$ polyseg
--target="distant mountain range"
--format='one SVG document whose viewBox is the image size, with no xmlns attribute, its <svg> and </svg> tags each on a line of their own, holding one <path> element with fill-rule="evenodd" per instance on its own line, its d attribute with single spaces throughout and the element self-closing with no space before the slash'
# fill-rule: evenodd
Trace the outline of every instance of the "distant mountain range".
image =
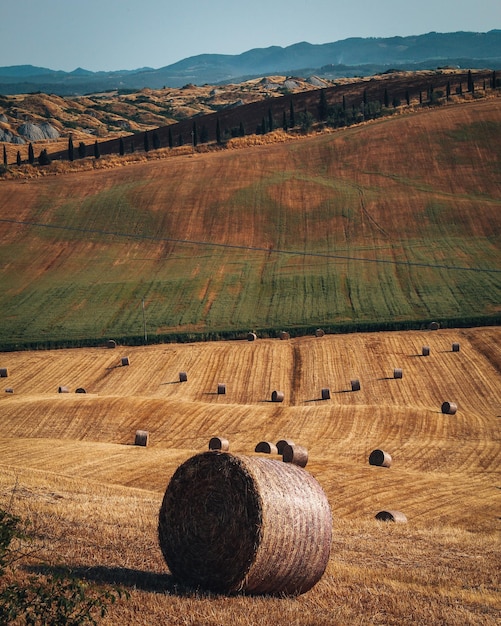
<svg viewBox="0 0 501 626">
<path fill-rule="evenodd" d="M 381 38 L 354 38 L 318 45 L 302 42 L 284 48 L 277 46 L 250 50 L 238 55 L 204 54 L 184 59 L 174 64 L 157 69 L 147 68 L 106 72 L 93 72 L 80 68 L 71 72 L 57 71 L 30 65 L 0 67 L 0 94 L 5 95 L 40 91 L 60 95 L 78 95 L 114 90 L 137 90 L 143 88 L 181 87 L 187 84 L 220 84 L 243 81 L 254 77 L 273 74 L 292 75 L 306 77 L 314 75 L 329 79 L 354 76 L 370 75 L 390 69 L 415 70 L 449 66 L 501 69 L 501 29 L 496 29 L 486 33 L 470 32 L 440 33 L 433 32 L 416 36 Z"/>
</svg>

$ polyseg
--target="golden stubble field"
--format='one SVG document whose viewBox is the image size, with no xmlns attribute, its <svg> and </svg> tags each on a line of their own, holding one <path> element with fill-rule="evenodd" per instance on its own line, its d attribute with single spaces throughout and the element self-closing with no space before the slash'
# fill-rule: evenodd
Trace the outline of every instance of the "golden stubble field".
<svg viewBox="0 0 501 626">
<path fill-rule="evenodd" d="M 104 623 L 196 625 L 326 624 L 495 624 L 500 620 L 501 506 L 501 328 L 487 328 L 305 337 L 285 341 L 265 339 L 226 342 L 8 353 L 0 353 L 0 366 L 9 369 L 0 396 L 0 505 L 30 521 L 36 555 L 30 567 L 40 572 L 69 566 L 76 576 L 94 583 L 122 585 L 132 596 L 113 605 Z M 212 435 L 228 438 L 232 453 L 252 455 L 257 441 L 289 438 L 309 449 L 308 469 L 324 488 L 332 509 L 334 538 L 326 574 L 310 592 L 296 598 L 206 595 L 179 588 L 167 570 L 157 543 L 156 524 L 163 493 L 174 470 L 187 458 L 206 449 Z M 378 523 L 374 518 L 377 511 L 395 509 L 407 515 L 408 524 Z M 370 465 L 367 457 L 375 448 L 386 450 L 394 460 L 390 469 Z M 136 429 L 149 430 L 151 444 L 144 449 L 133 445 Z M 456 415 L 441 414 L 442 401 L 456 402 Z M 271 403 L 272 390 L 284 391 L 284 403 Z M 351 392 L 350 379 L 359 378 L 361 391 Z M 321 401 L 321 388 L 330 388 L 331 399 Z M 226 383 L 227 395 L 217 395 L 217 383 Z M 403 368 L 403 379 L 393 379 L 393 368 Z M 179 383 L 179 371 L 187 371 L 188 382 Z M 58 394 L 58 386 L 68 386 L 70 393 Z M 121 366 L 121 357 L 129 356 L 130 366 Z M 460 342 L 460 352 L 452 352 L 452 342 Z M 430 346 L 430 356 L 422 356 L 422 346 Z M 76 387 L 84 387 L 87 394 L 75 394 Z"/>
</svg>

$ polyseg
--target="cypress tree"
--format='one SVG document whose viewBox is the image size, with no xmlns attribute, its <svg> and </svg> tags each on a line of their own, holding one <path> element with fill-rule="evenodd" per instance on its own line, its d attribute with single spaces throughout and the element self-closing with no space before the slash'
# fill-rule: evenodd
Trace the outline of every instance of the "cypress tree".
<svg viewBox="0 0 501 626">
<path fill-rule="evenodd" d="M 28 150 L 28 161 L 30 165 L 33 165 L 34 163 L 35 158 L 34 156 L 34 152 L 33 148 L 32 143 L 29 143 Z"/>
<path fill-rule="evenodd" d="M 6 148 L 5 143 L 3 146 L 3 163 L 6 168 L 8 166 L 8 162 Z"/>
<path fill-rule="evenodd" d="M 269 108 L 268 111 L 268 131 L 271 132 L 274 130 L 274 124 L 272 112 L 271 108 Z"/>
<path fill-rule="evenodd" d="M 119 152 L 120 156 L 124 156 L 125 152 L 125 148 L 123 139 L 124 138 L 120 137 L 119 142 Z"/>
<path fill-rule="evenodd" d="M 97 140 L 95 140 L 94 147 L 94 155 L 95 159 L 99 159 L 100 157 L 100 152 L 99 145 Z"/>
<path fill-rule="evenodd" d="M 38 159 L 40 165 L 43 166 L 48 165 L 52 162 L 48 154 L 46 149 L 44 148 L 41 152 Z"/>
<path fill-rule="evenodd" d="M 324 122 L 327 118 L 328 114 L 328 106 L 325 91 L 325 89 L 321 89 L 320 91 L 319 108 L 319 120 Z"/>
<path fill-rule="evenodd" d="M 294 128 L 296 125 L 295 118 L 295 114 L 293 102 L 292 98 L 291 97 L 290 104 L 290 125 L 289 123 L 290 128 Z"/>
<path fill-rule="evenodd" d="M 383 100 L 384 104 L 384 107 L 387 108 L 389 107 L 389 95 L 386 87 L 384 91 L 384 96 Z"/>
<path fill-rule="evenodd" d="M 70 134 L 68 141 L 68 159 L 71 161 L 75 160 L 74 159 L 74 149 L 72 135 Z"/>
<path fill-rule="evenodd" d="M 450 81 L 448 81 L 446 87 L 446 100 L 448 101 L 450 97 L 451 92 Z"/>
<path fill-rule="evenodd" d="M 467 91 L 471 93 L 473 93 L 474 89 L 474 84 L 472 76 L 471 70 L 468 70 L 467 79 Z"/>
<path fill-rule="evenodd" d="M 409 90 L 406 90 L 406 95 L 405 93 L 407 107 L 408 106 L 410 105 L 410 95 Z"/>
<path fill-rule="evenodd" d="M 493 70 L 492 75 L 492 89 L 496 89 L 497 85 L 497 83 L 496 70 Z"/>
<path fill-rule="evenodd" d="M 193 124 L 192 133 L 192 143 L 193 147 L 196 147 L 198 145 L 198 141 L 197 128 L 195 121 Z"/>
<path fill-rule="evenodd" d="M 17 151 L 17 155 L 16 160 L 17 166 L 20 166 L 21 164 L 21 158 L 20 151 Z"/>
</svg>

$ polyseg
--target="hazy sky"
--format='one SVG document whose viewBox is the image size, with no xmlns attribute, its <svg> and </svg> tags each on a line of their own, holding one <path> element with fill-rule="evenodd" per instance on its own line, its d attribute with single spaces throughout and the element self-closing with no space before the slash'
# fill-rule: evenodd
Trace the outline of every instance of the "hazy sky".
<svg viewBox="0 0 501 626">
<path fill-rule="evenodd" d="M 191 56 L 205 53 L 238 54 L 254 48 L 263 48 L 273 45 L 286 46 L 303 41 L 318 44 L 354 37 L 376 37 L 416 35 L 432 31 L 451 32 L 460 30 L 486 32 L 501 27 L 501 0 L 324 0 L 24 0 L 0 0 L 0 66 L 28 64 L 69 71 L 79 67 L 94 71 L 103 70 L 135 69 L 146 66 L 159 68 Z"/>
</svg>

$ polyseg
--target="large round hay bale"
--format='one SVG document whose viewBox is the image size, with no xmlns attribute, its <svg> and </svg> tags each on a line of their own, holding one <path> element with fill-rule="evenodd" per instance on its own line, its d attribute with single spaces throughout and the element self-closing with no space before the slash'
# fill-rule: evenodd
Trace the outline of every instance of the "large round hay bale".
<svg viewBox="0 0 501 626">
<path fill-rule="evenodd" d="M 283 402 L 285 395 L 284 397 L 284 392 L 276 390 L 275 389 L 272 393 L 271 398 L 272 402 Z"/>
<path fill-rule="evenodd" d="M 375 517 L 378 521 L 401 523 L 407 523 L 407 517 L 402 513 L 398 511 L 390 510 L 385 510 L 377 513 Z"/>
<path fill-rule="evenodd" d="M 369 456 L 369 464 L 371 465 L 384 467 L 389 468 L 392 462 L 392 458 L 390 454 L 380 449 L 376 449 L 371 452 Z"/>
<path fill-rule="evenodd" d="M 225 395 L 226 393 L 226 384 L 220 383 L 219 383 L 217 387 L 217 394 L 221 395 Z"/>
<path fill-rule="evenodd" d="M 148 446 L 149 440 L 149 431 L 141 430 L 137 430 L 135 436 L 135 440 L 134 445 L 139 446 L 144 446 L 144 447 Z"/>
<path fill-rule="evenodd" d="M 249 332 L 247 335 L 247 340 L 250 341 L 254 341 L 258 338 L 257 337 L 256 333 L 252 332 Z"/>
<path fill-rule="evenodd" d="M 403 375 L 403 370 L 400 368 L 395 368 L 394 371 L 394 376 L 393 374 L 394 379 L 402 379 Z"/>
<path fill-rule="evenodd" d="M 255 450 L 256 453 L 277 454 L 278 454 L 278 450 L 276 445 L 270 442 L 266 441 L 261 441 L 256 445 Z"/>
<path fill-rule="evenodd" d="M 166 490 L 159 513 L 158 533 L 161 550 L 171 573 L 182 584 L 221 593 L 243 592 L 254 594 L 295 595 L 308 591 L 322 576 L 328 563 L 332 539 L 332 516 L 327 498 L 318 482 L 305 470 L 295 465 L 259 456 L 247 457 L 215 452 L 205 452 L 189 459 L 176 470 Z"/>
<path fill-rule="evenodd" d="M 459 352 L 460 350 L 460 344 L 458 342 L 454 342 L 453 344 L 452 342 L 452 352 Z"/>
<path fill-rule="evenodd" d="M 358 379 L 352 379 L 350 382 L 352 391 L 358 391 L 361 389 L 360 382 Z"/>
<path fill-rule="evenodd" d="M 0 368 L 0 377 L 8 377 L 8 369 L 6 368 Z"/>
<path fill-rule="evenodd" d="M 186 382 L 187 380 L 187 373 L 184 371 L 180 372 L 179 373 L 179 382 Z"/>
<path fill-rule="evenodd" d="M 284 449 L 287 445 L 291 445 L 291 446 L 295 445 L 294 442 L 295 441 L 282 439 L 277 442 L 276 445 L 278 453 L 278 454 L 283 455 Z"/>
<path fill-rule="evenodd" d="M 106 344 L 107 348 L 111 349 L 115 349 L 117 345 L 115 340 L 109 339 Z"/>
<path fill-rule="evenodd" d="M 124 366 L 129 366 L 130 364 L 130 362 L 129 357 L 122 357 L 121 360 L 121 365 Z"/>
<path fill-rule="evenodd" d="M 59 386 L 58 389 L 58 393 L 69 393 L 69 388 L 66 386 Z"/>
<path fill-rule="evenodd" d="M 213 450 L 225 452 L 229 451 L 229 442 L 227 439 L 219 437 L 212 437 L 209 442 L 209 450 Z"/>
<path fill-rule="evenodd" d="M 320 328 L 315 331 L 315 336 L 318 337 L 322 337 L 326 334 L 325 333 L 322 328 L 321 330 Z"/>
<path fill-rule="evenodd" d="M 301 467 L 306 467 L 308 460 L 308 453 L 307 449 L 302 446 L 298 445 L 292 445 L 288 444 L 284 446 L 282 454 L 282 458 L 285 463 L 292 463 Z"/>
<path fill-rule="evenodd" d="M 443 401 L 441 408 L 441 412 L 444 414 L 454 415 L 457 411 L 457 407 L 458 408 L 456 403 L 450 402 L 445 401 L 444 403 Z"/>
<path fill-rule="evenodd" d="M 80 387 L 75 390 L 75 393 L 81 394 L 85 394 L 86 393 L 86 389 L 82 387 Z"/>
<path fill-rule="evenodd" d="M 430 354 L 430 347 L 428 346 L 423 346 L 422 349 L 422 356 L 429 356 Z"/>
<path fill-rule="evenodd" d="M 432 330 L 437 330 L 440 328 L 440 324 L 438 322 L 434 321 L 432 321 L 429 325 L 429 329 Z"/>
</svg>

